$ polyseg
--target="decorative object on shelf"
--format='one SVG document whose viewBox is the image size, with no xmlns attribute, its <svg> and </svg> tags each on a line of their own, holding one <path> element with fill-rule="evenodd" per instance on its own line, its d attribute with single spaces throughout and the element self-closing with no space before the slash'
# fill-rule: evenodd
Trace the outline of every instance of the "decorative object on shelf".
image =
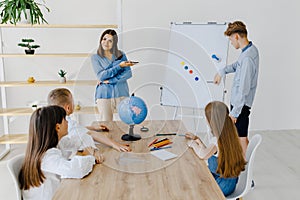
<svg viewBox="0 0 300 200">
<path fill-rule="evenodd" d="M 27 80 L 28 83 L 34 83 L 35 81 L 34 77 L 29 77 Z"/>
<path fill-rule="evenodd" d="M 78 103 L 75 107 L 75 110 L 78 111 L 82 108 L 81 107 Z"/>
<path fill-rule="evenodd" d="M 40 8 L 40 7 L 44 7 L 50 13 L 50 9 L 44 4 L 38 3 L 34 1 L 36 0 L 3 0 L 0 2 L 0 6 L 1 12 L 0 14 L 1 18 L 1 23 L 4 24 L 8 23 L 8 22 L 15 25 L 22 20 L 22 15 L 24 15 L 25 19 L 30 22 L 28 23 L 35 24 L 48 23 L 44 18 L 43 14 Z M 44 0 L 43 1 L 45 4 Z"/>
<path fill-rule="evenodd" d="M 35 45 L 29 44 L 35 41 L 32 39 L 22 39 L 22 43 L 18 43 L 18 46 L 27 48 L 26 50 L 25 48 L 25 53 L 28 54 L 34 54 L 35 50 L 33 50 L 40 47 L 39 45 Z"/>
<path fill-rule="evenodd" d="M 67 72 L 61 69 L 60 70 L 58 73 L 60 77 L 60 83 L 66 83 L 66 79 L 65 74 L 66 76 Z"/>
<path fill-rule="evenodd" d="M 80 102 L 81 101 L 77 101 L 74 108 L 77 112 L 78 111 L 81 109 Z"/>
</svg>

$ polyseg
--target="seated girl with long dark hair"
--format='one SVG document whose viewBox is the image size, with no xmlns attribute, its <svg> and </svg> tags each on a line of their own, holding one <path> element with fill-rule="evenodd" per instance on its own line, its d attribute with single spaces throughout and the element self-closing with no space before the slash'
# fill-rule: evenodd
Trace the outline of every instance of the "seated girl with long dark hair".
<svg viewBox="0 0 300 200">
<path fill-rule="evenodd" d="M 91 172 L 94 164 L 95 164 L 95 158 L 93 155 L 93 149 L 89 147 L 84 150 L 85 156 L 74 156 L 72 159 L 68 160 L 63 156 L 61 151 L 57 147 L 58 143 L 62 137 L 67 134 L 68 127 L 68 123 L 65 118 L 66 117 L 66 113 L 64 109 L 58 106 L 49 106 L 47 107 L 39 108 L 31 116 L 29 128 L 29 137 L 25 157 L 19 176 L 20 187 L 22 191 L 23 200 L 30 199 L 41 199 L 45 200 L 52 199 L 53 196 L 60 183 L 61 178 L 81 178 Z"/>
</svg>

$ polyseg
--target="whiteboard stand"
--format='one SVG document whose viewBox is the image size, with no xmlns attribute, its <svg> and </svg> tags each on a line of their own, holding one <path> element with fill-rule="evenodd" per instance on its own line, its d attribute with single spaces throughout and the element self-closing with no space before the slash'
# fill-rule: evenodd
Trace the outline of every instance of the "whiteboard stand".
<svg viewBox="0 0 300 200">
<path fill-rule="evenodd" d="M 204 117 L 200 115 L 194 115 L 196 114 L 190 115 L 186 115 L 178 114 L 178 108 L 180 107 L 175 107 L 175 110 L 173 116 L 173 120 L 177 119 L 179 117 L 193 118 L 198 119 L 204 119 Z M 195 113 L 195 109 L 191 109 L 193 110 L 193 113 Z"/>
<path fill-rule="evenodd" d="M 226 66 L 229 42 L 228 38 L 223 34 L 227 27 L 226 23 L 203 23 L 181 22 L 183 23 L 171 22 L 168 58 L 166 66 L 168 69 L 165 74 L 164 81 L 161 91 L 161 96 L 160 100 L 162 106 L 170 106 L 175 107 L 173 118 L 174 120 L 178 117 L 191 117 L 195 119 L 203 119 L 205 116 L 191 115 L 180 115 L 178 112 L 178 108 L 192 108 L 194 114 L 196 109 L 203 110 L 208 103 L 215 100 L 223 102 L 225 93 L 224 84 L 225 86 L 225 78 L 221 81 L 220 85 L 215 85 L 212 80 L 220 68 Z"/>
</svg>

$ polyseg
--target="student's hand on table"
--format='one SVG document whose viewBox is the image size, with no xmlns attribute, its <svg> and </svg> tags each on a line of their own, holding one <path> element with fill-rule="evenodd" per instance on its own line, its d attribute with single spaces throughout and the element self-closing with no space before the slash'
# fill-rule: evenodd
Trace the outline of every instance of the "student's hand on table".
<svg viewBox="0 0 300 200">
<path fill-rule="evenodd" d="M 214 84 L 215 84 L 219 85 L 221 81 L 222 77 L 221 78 L 220 74 L 217 73 L 214 78 Z"/>
<path fill-rule="evenodd" d="M 86 126 L 86 128 L 93 131 L 102 132 L 109 132 L 109 128 L 107 126 L 103 125 L 95 125 L 93 126 Z"/>
<path fill-rule="evenodd" d="M 201 148 L 203 145 L 202 141 L 198 138 L 194 140 L 196 144 L 200 146 Z"/>
<path fill-rule="evenodd" d="M 104 155 L 100 153 L 101 152 L 97 149 L 96 148 L 93 154 L 93 155 L 95 158 L 96 164 L 100 164 L 104 162 Z"/>
<path fill-rule="evenodd" d="M 204 147 L 205 146 L 199 138 L 194 140 L 189 140 L 187 143 L 188 147 L 195 149 L 194 150 L 198 148 L 200 148 L 200 149 Z"/>
<path fill-rule="evenodd" d="M 190 132 L 186 132 L 188 133 L 185 133 L 185 137 L 188 139 L 194 140 L 198 138 L 198 137 Z"/>
<path fill-rule="evenodd" d="M 99 129 L 97 130 L 100 131 L 109 132 L 109 128 L 108 127 L 104 125 L 100 125 Z"/>
<path fill-rule="evenodd" d="M 97 126 L 99 125 L 91 127 L 92 130 L 99 132 L 109 132 L 109 128 L 107 126 L 103 125 L 101 125 Z"/>
<path fill-rule="evenodd" d="M 131 150 L 130 146 L 129 145 L 125 145 L 115 142 L 113 146 L 113 148 L 120 152 L 130 152 Z"/>
</svg>

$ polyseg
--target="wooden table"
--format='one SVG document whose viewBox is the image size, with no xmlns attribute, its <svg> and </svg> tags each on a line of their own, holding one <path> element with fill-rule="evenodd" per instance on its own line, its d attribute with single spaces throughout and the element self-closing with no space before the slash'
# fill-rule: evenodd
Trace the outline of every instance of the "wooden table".
<svg viewBox="0 0 300 200">
<path fill-rule="evenodd" d="M 130 144 L 133 151 L 129 153 L 118 152 L 107 146 L 102 145 L 98 146 L 105 156 L 105 162 L 99 165 L 95 165 L 92 173 L 82 179 L 64 179 L 54 197 L 54 199 L 82 199 L 127 200 L 137 200 L 154 199 L 159 200 L 163 199 L 193 200 L 195 199 L 200 200 L 204 199 L 211 200 L 225 199 L 221 191 L 210 172 L 205 162 L 199 159 L 191 149 L 187 147 L 185 137 L 181 136 L 154 136 L 158 133 L 173 133 L 184 134 L 186 130 L 182 122 L 178 120 L 170 121 L 145 121 L 143 124 L 135 126 L 134 131 L 142 136 L 141 140 L 133 142 L 127 142 L 121 141 L 120 137 L 128 131 L 128 126 L 121 122 L 113 122 L 107 123 L 101 122 L 101 124 L 106 124 L 111 130 L 107 135 L 117 141 L 124 143 Z M 162 139 L 168 137 L 173 143 L 171 148 L 165 150 L 179 155 L 178 157 L 167 161 L 161 160 L 150 154 L 149 148 L 147 146 L 153 139 L 158 138 Z M 142 125 L 149 127 L 149 132 L 140 132 Z M 99 123 L 95 121 L 93 124 Z"/>
</svg>

